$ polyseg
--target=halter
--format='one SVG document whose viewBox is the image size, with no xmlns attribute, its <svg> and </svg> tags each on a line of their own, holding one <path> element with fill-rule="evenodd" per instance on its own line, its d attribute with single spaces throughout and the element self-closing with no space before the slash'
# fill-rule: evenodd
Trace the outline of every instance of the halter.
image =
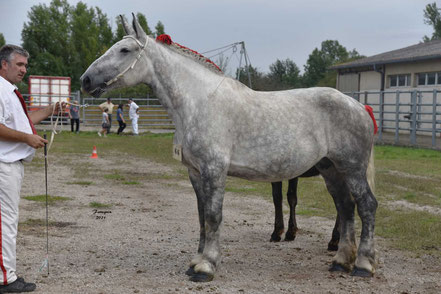
<svg viewBox="0 0 441 294">
<path fill-rule="evenodd" d="M 136 58 L 131 65 L 112 79 L 107 82 L 105 82 L 106 86 L 108 86 L 113 83 L 115 82 L 125 74 L 125 73 L 134 68 L 134 67 L 139 60 L 142 54 L 147 47 L 147 46 L 149 39 L 147 35 L 145 44 L 142 44 L 138 39 L 131 35 L 127 35 L 123 37 L 123 39 L 130 38 L 136 41 L 139 46 L 141 49 L 141 50 Z"/>
</svg>

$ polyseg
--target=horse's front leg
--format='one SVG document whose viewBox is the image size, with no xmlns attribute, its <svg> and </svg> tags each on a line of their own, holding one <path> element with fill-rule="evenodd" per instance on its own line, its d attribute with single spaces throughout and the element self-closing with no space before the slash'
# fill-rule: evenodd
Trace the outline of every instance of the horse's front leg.
<svg viewBox="0 0 441 294">
<path fill-rule="evenodd" d="M 273 201 L 275 209 L 275 213 L 274 230 L 272 234 L 271 235 L 270 242 L 279 242 L 284 231 L 283 209 L 282 204 L 282 182 L 273 182 L 271 183 L 272 187 L 272 191 Z"/>
<path fill-rule="evenodd" d="M 204 202 L 205 198 L 203 188 L 202 179 L 200 173 L 196 170 L 190 167 L 188 170 L 190 180 L 196 195 L 200 228 L 200 236 L 197 254 L 190 263 L 190 267 L 185 274 L 191 276 L 195 274 L 194 270 L 194 266 L 202 261 L 202 254 L 204 249 L 205 241 L 205 221 L 204 208 L 205 204 Z"/>
<path fill-rule="evenodd" d="M 202 187 L 204 198 L 202 202 L 203 218 L 202 216 L 204 223 L 204 245 L 200 244 L 200 249 L 202 249 L 202 255 L 194 266 L 194 273 L 191 278 L 192 281 L 199 282 L 207 282 L 212 280 L 216 269 L 219 264 L 221 259 L 219 238 L 220 236 L 220 228 L 222 221 L 222 212 L 223 202 L 227 172 L 226 165 L 217 162 L 201 167 L 201 173 Z"/>
</svg>

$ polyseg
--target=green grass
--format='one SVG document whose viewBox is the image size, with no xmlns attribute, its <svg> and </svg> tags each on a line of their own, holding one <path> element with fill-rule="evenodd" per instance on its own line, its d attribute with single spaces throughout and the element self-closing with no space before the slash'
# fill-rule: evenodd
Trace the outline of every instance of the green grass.
<svg viewBox="0 0 441 294">
<path fill-rule="evenodd" d="M 56 196 L 52 196 L 48 195 L 47 200 L 49 205 L 51 205 L 55 203 L 61 201 L 65 201 L 70 200 L 72 199 L 68 197 Z M 46 203 L 46 195 L 36 195 L 32 196 L 25 196 L 24 199 L 37 202 Z"/>
<path fill-rule="evenodd" d="M 441 219 L 439 215 L 407 209 L 396 209 L 390 204 L 396 200 L 406 201 L 415 205 L 425 205 L 437 209 L 441 208 L 441 152 L 433 150 L 386 146 L 375 146 L 376 188 L 375 194 L 379 202 L 376 218 L 376 235 L 384 238 L 391 247 L 421 254 L 434 254 L 441 255 Z M 164 175 L 153 171 L 146 173 L 124 173 L 116 169 L 103 176 L 107 180 L 118 181 L 126 185 L 136 185 L 141 183 L 141 179 L 156 180 L 166 180 L 171 183 L 181 180 L 188 180 L 186 168 L 171 156 L 173 134 L 157 134 L 147 133 L 140 136 L 109 136 L 105 139 L 97 137 L 96 132 L 83 132 L 78 135 L 72 135 L 68 131 L 56 136 L 54 144 L 50 152 L 54 161 L 58 156 L 70 164 L 74 171 L 74 181 L 85 182 L 98 175 L 93 158 L 87 163 L 77 164 L 69 160 L 69 155 L 75 153 L 90 157 L 93 146 L 97 147 L 98 157 L 113 161 L 116 165 L 123 164 L 128 156 L 169 166 L 174 171 Z M 321 177 L 299 179 L 297 214 L 307 216 L 322 216 L 334 220 L 336 213 L 334 205 Z M 228 177 L 225 191 L 241 195 L 263 197 L 272 202 L 271 184 L 267 183 L 254 182 Z M 37 158 L 31 166 L 40 166 L 45 162 Z M 285 180 L 283 194 L 286 195 L 287 184 Z M 97 203 L 91 205 L 107 205 Z M 359 227 L 359 218 L 356 223 Z"/>
<path fill-rule="evenodd" d="M 112 206 L 113 205 L 107 204 L 106 204 L 98 202 L 93 202 L 89 203 L 89 206 L 93 208 L 108 208 Z"/>
<path fill-rule="evenodd" d="M 93 182 L 91 181 L 74 181 L 72 182 L 68 182 L 65 184 L 72 185 L 77 185 L 88 186 L 93 184 Z"/>
<path fill-rule="evenodd" d="M 124 181 L 125 179 L 125 177 L 116 172 L 115 172 L 111 174 L 104 175 L 104 178 L 107 179 L 119 181 Z"/>
</svg>

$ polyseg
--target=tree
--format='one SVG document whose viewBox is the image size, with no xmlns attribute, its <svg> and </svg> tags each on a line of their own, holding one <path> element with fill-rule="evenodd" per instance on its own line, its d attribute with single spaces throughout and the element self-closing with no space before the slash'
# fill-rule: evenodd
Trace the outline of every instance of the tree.
<svg viewBox="0 0 441 294">
<path fill-rule="evenodd" d="M 4 36 L 1 32 L 0 34 L 0 47 L 4 46 L 6 43 Z"/>
<path fill-rule="evenodd" d="M 251 82 L 252 86 L 252 89 L 260 91 L 267 90 L 268 90 L 266 78 L 266 76 L 255 67 L 248 65 L 248 67 L 244 67 L 238 68 L 236 73 L 239 81 L 246 85 L 247 86 L 249 86 L 248 71 L 250 74 Z"/>
<path fill-rule="evenodd" d="M 304 65 L 305 72 L 303 76 L 303 85 L 307 87 L 316 86 L 320 84 L 323 86 L 328 86 L 335 87 L 335 83 L 331 84 L 333 80 L 325 76 L 330 72 L 329 67 L 336 64 L 351 61 L 363 57 L 354 49 L 348 52 L 344 46 L 340 45 L 338 41 L 334 40 L 326 40 L 321 43 L 321 49 L 315 48 L 309 57 L 305 66 Z"/>
<path fill-rule="evenodd" d="M 268 77 L 269 86 L 271 90 L 283 90 L 288 89 L 297 88 L 301 87 L 301 83 L 300 70 L 294 62 L 288 58 L 283 61 L 277 59 L 275 63 L 271 64 L 269 68 L 270 70 Z"/>
<path fill-rule="evenodd" d="M 141 13 L 137 13 L 136 15 L 139 23 L 142 28 L 147 35 L 152 35 L 152 32 L 148 25 L 146 17 Z"/>
<path fill-rule="evenodd" d="M 423 38 L 424 42 L 426 42 L 437 39 L 441 39 L 441 16 L 439 11 L 435 2 L 431 4 L 427 4 L 424 11 L 424 23 L 425 23 L 432 26 L 434 30 L 433 34 L 432 32 L 432 37 L 424 36 Z"/>
<path fill-rule="evenodd" d="M 158 21 L 157 25 L 155 27 L 155 35 L 156 37 L 162 34 L 165 34 L 165 30 L 164 26 L 161 21 Z"/>
</svg>

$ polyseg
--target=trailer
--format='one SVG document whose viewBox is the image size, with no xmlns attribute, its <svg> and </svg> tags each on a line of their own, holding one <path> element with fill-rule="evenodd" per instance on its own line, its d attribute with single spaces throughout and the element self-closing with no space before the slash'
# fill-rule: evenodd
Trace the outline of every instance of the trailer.
<svg viewBox="0 0 441 294">
<path fill-rule="evenodd" d="M 44 76 L 30 75 L 29 78 L 29 90 L 28 109 L 31 111 L 37 110 L 46 106 L 52 103 L 60 102 L 70 102 L 71 90 L 71 77 L 48 76 Z"/>
</svg>

